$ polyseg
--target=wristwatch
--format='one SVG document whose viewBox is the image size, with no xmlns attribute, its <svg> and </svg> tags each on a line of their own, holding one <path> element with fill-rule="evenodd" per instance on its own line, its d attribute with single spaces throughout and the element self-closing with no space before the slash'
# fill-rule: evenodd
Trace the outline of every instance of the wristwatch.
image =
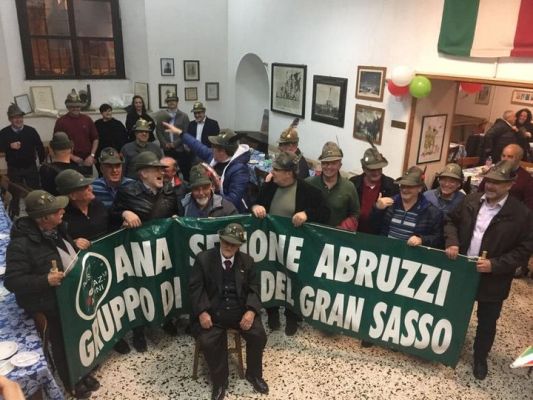
<svg viewBox="0 0 533 400">
<path fill-rule="evenodd" d="M 95 154 L 93 153 L 92 153 L 89 155 L 93 158 L 95 158 Z"/>
</svg>

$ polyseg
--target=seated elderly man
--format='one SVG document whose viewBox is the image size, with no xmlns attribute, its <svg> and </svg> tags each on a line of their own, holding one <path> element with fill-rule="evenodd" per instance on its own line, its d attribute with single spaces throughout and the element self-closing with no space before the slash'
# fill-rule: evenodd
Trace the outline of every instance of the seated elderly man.
<svg viewBox="0 0 533 400">
<path fill-rule="evenodd" d="M 26 196 L 25 201 L 27 216 L 20 218 L 14 222 L 11 233 L 11 240 L 7 248 L 6 263 L 5 287 L 15 294 L 17 302 L 28 314 L 44 313 L 48 324 L 48 335 L 52 348 L 53 359 L 59 375 L 67 391 L 79 399 L 88 399 L 92 391 L 96 390 L 101 386 L 96 379 L 88 375 L 75 382 L 70 381 L 58 306 L 56 298 L 55 288 L 60 285 L 64 277 L 64 268 L 69 265 L 76 256 L 77 248 L 66 231 L 62 219 L 69 199 L 65 196 L 55 197 L 44 190 L 34 190 Z"/>
<path fill-rule="evenodd" d="M 262 376 L 262 365 L 263 351 L 267 340 L 265 331 L 261 321 L 260 311 L 262 307 L 259 295 L 259 285 L 253 259 L 248 255 L 239 251 L 240 246 L 246 242 L 244 228 L 239 223 L 231 223 L 219 232 L 220 246 L 199 253 L 192 269 L 189 284 L 190 301 L 192 309 L 192 333 L 198 340 L 208 365 L 213 386 L 212 399 L 219 400 L 224 398 L 228 382 L 227 329 L 237 329 L 246 341 L 246 378 L 258 392 L 264 394 L 268 393 L 268 386 Z"/>
<path fill-rule="evenodd" d="M 212 144 L 212 148 L 207 147 L 191 135 L 187 133 L 182 134 L 181 130 L 170 124 L 163 122 L 167 132 L 181 136 L 183 143 L 190 148 L 195 155 L 212 166 L 220 178 L 220 182 L 214 190 L 235 205 L 236 209 L 241 213 L 248 211 L 247 196 L 248 186 L 250 178 L 248 166 L 247 164 L 250 159 L 249 145 L 239 144 L 238 135 L 233 131 L 229 129 L 224 129 L 216 136 L 209 136 L 208 139 Z"/>
<path fill-rule="evenodd" d="M 252 206 L 252 214 L 258 218 L 265 218 L 267 213 L 291 218 L 294 226 L 298 227 L 308 221 L 313 222 L 324 223 L 328 221 L 330 213 L 319 190 L 305 181 L 297 178 L 298 165 L 299 159 L 294 153 L 282 152 L 277 156 L 272 165 L 272 181 L 265 183 L 262 187 L 256 204 Z M 285 309 L 286 323 L 285 334 L 292 337 L 297 331 L 299 317 L 289 309 Z M 269 327 L 273 330 L 280 329 L 279 307 L 272 307 L 267 309 Z"/>
<path fill-rule="evenodd" d="M 185 217 L 198 217 L 202 218 L 209 217 L 218 217 L 238 214 L 233 204 L 218 194 L 214 193 L 213 186 L 206 168 L 199 163 L 191 168 L 190 175 L 190 183 L 191 193 L 188 193 L 182 201 Z"/>
<path fill-rule="evenodd" d="M 136 156 L 134 160 L 135 170 L 137 171 L 139 180 L 128 185 L 119 187 L 111 213 L 112 220 L 115 224 L 117 219 L 122 218 L 122 225 L 127 228 L 137 228 L 145 222 L 160 218 L 167 218 L 176 215 L 183 215 L 181 204 L 177 194 L 169 184 L 164 182 L 163 173 L 165 166 L 153 152 L 145 151 Z M 133 346 L 139 353 L 148 350 L 143 326 L 133 328 Z M 166 323 L 164 329 L 170 334 L 176 334 L 176 327 L 171 323 Z"/>
<path fill-rule="evenodd" d="M 99 200 L 107 209 L 111 208 L 119 188 L 133 182 L 132 179 L 122 176 L 123 166 L 123 162 L 117 150 L 111 147 L 108 147 L 101 150 L 99 161 L 100 168 L 103 176 L 95 180 L 92 184 L 93 192 L 97 200 Z"/>
<path fill-rule="evenodd" d="M 463 182 L 463 175 L 461 167 L 457 164 L 453 163 L 448 163 L 442 171 L 438 173 L 438 179 L 439 187 L 427 191 L 423 194 L 426 199 L 446 215 L 459 205 L 466 195 L 460 190 Z"/>
<path fill-rule="evenodd" d="M 359 202 L 356 190 L 352 182 L 340 175 L 340 171 L 342 164 L 343 152 L 335 142 L 327 142 L 323 147 L 321 155 L 319 157 L 323 173 L 319 176 L 314 176 L 306 179 L 306 181 L 321 191 L 324 197 L 326 204 L 330 211 L 330 216 L 327 225 L 351 231 L 356 231 L 357 227 L 359 210 Z"/>
</svg>

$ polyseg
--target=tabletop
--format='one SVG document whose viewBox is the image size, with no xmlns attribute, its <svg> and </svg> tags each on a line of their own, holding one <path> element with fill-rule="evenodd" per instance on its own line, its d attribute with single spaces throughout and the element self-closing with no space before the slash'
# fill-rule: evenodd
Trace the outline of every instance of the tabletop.
<svg viewBox="0 0 533 400">
<path fill-rule="evenodd" d="M 39 354 L 38 362 L 28 367 L 21 368 L 16 367 L 5 376 L 10 379 L 19 383 L 24 393 L 28 397 L 36 393 L 42 388 L 45 399 L 60 400 L 65 398 L 63 392 L 56 382 L 44 356 L 41 340 L 34 325 L 33 319 L 20 308 L 16 303 L 14 295 L 5 289 L 2 276 L 0 278 L 0 306 L 2 311 L 0 315 L 0 341 L 15 341 L 18 346 L 17 353 L 24 351 L 31 351 Z M 5 212 L 4 206 L 0 202 L 0 266 L 5 266 L 5 255 L 7 246 L 9 242 L 9 235 L 11 223 Z"/>
</svg>

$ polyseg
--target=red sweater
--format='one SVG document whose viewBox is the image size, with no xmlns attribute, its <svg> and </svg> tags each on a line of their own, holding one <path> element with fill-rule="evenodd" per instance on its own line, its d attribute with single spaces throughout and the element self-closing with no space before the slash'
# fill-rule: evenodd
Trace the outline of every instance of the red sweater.
<svg viewBox="0 0 533 400">
<path fill-rule="evenodd" d="M 70 114 L 66 114 L 58 119 L 55 124 L 54 132 L 61 131 L 65 132 L 73 142 L 74 146 L 73 150 L 73 154 L 84 159 L 91 154 L 92 144 L 94 140 L 98 140 L 98 133 L 92 119 L 88 116 L 84 114 L 80 114 L 79 117 L 74 117 Z"/>
</svg>

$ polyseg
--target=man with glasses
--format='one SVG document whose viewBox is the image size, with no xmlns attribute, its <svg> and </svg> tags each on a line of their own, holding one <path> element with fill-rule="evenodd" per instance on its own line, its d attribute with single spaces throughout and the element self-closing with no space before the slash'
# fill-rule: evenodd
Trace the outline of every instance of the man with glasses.
<svg viewBox="0 0 533 400">
<path fill-rule="evenodd" d="M 503 160 L 489 170 L 485 176 L 484 192 L 470 193 L 454 211 L 447 216 L 444 231 L 447 257 L 454 260 L 459 253 L 476 259 L 476 269 L 481 274 L 476 298 L 478 323 L 473 347 L 474 353 L 473 374 L 476 379 L 481 380 L 485 379 L 488 373 L 487 359 L 495 339 L 497 322 L 501 312 L 503 303 L 509 294 L 516 266 L 526 264 L 529 257 L 533 252 L 533 214 L 525 205 L 509 193 L 515 180 L 514 164 L 508 160 Z"/>
<path fill-rule="evenodd" d="M 195 102 L 191 111 L 194 116 L 194 120 L 190 122 L 188 127 L 187 132 L 196 138 L 197 140 L 202 142 L 205 146 L 211 147 L 211 143 L 208 139 L 209 136 L 216 136 L 220 131 L 219 125 L 217 121 L 206 116 L 206 109 L 202 102 Z"/>
</svg>

